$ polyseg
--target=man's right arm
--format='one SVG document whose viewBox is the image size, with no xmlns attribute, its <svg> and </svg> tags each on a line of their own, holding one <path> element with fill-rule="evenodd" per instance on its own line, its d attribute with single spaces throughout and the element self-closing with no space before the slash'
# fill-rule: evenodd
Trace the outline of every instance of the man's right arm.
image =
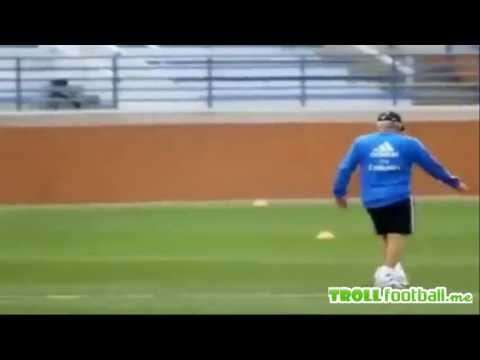
<svg viewBox="0 0 480 360">
<path fill-rule="evenodd" d="M 434 178 L 442 182 L 455 189 L 459 189 L 461 184 L 460 180 L 456 177 L 450 174 L 446 168 L 434 157 L 420 141 L 414 140 L 413 150 L 414 162 L 416 163 L 430 175 Z"/>
<path fill-rule="evenodd" d="M 347 194 L 347 190 L 352 174 L 355 170 L 359 162 L 358 151 L 357 143 L 355 142 L 351 147 L 348 153 L 345 157 L 340 164 L 338 168 L 333 191 L 335 198 L 340 199 L 344 198 Z"/>
</svg>

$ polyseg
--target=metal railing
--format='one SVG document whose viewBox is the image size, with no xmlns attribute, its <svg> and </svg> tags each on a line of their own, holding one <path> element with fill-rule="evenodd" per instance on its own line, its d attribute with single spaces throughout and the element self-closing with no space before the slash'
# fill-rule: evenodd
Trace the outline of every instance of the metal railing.
<svg viewBox="0 0 480 360">
<path fill-rule="evenodd" d="M 94 94 L 100 98 L 100 107 L 116 109 L 130 103 L 168 103 L 197 102 L 213 108 L 220 103 L 260 101 L 293 102 L 304 108 L 317 101 L 364 101 L 381 100 L 395 105 L 405 100 L 416 104 L 478 104 L 479 92 L 478 69 L 478 55 L 446 55 L 441 58 L 422 55 L 368 56 L 271 56 L 217 56 L 213 57 L 197 56 L 126 56 L 104 57 L 32 57 L 12 58 L 0 57 L 0 105 L 13 105 L 16 111 L 48 107 L 50 98 L 48 86 L 52 80 L 64 79 L 74 86 L 81 86 L 86 94 Z M 55 104 L 68 105 L 72 99 L 57 98 Z"/>
</svg>

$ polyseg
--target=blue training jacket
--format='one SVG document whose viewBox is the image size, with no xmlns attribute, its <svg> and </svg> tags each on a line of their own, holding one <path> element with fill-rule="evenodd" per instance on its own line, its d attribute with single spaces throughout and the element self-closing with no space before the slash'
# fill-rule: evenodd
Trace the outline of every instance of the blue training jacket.
<svg viewBox="0 0 480 360">
<path fill-rule="evenodd" d="M 347 190 L 352 174 L 359 165 L 360 169 L 361 191 L 362 202 L 366 208 L 380 208 L 407 199 L 411 196 L 411 183 L 412 165 L 417 164 L 434 178 L 454 188 L 458 188 L 460 183 L 459 179 L 453 176 L 437 161 L 419 140 L 399 133 L 389 132 L 378 132 L 367 135 L 361 136 L 355 140 L 348 154 L 340 164 L 334 186 L 334 196 L 341 199 L 347 195 Z"/>
</svg>

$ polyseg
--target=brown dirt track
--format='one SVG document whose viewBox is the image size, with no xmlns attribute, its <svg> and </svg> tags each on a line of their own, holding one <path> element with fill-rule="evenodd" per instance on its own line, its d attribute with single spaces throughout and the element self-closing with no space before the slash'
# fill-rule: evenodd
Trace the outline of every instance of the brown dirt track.
<svg viewBox="0 0 480 360">
<path fill-rule="evenodd" d="M 272 198 L 302 198 L 329 197 L 337 164 L 355 137 L 375 129 L 371 124 L 298 123 L 294 124 L 154 125 L 83 127 L 0 127 L 0 164 L 1 172 L 0 203 L 11 204 L 122 202 Z M 409 134 L 420 138 L 454 174 L 461 176 L 472 188 L 471 194 L 478 195 L 479 154 L 478 121 L 438 122 L 418 122 L 409 124 Z M 453 194 L 451 190 L 416 171 L 414 185 L 416 194 L 427 195 Z M 351 194 L 356 197 L 358 187 L 355 180 Z"/>
</svg>

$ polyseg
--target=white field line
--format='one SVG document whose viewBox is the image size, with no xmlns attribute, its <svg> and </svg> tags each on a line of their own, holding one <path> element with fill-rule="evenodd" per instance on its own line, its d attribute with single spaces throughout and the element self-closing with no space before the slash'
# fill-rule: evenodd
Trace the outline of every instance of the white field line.
<svg viewBox="0 0 480 360">
<path fill-rule="evenodd" d="M 251 293 L 245 292 L 243 293 L 185 293 L 181 294 L 175 293 L 167 294 L 173 297 L 177 297 L 197 299 L 206 298 L 288 298 L 298 299 L 305 298 L 328 298 L 328 293 L 273 293 L 253 292 Z M 88 298 L 93 299 L 107 298 L 126 299 L 160 299 L 165 297 L 165 295 L 158 295 L 150 294 L 146 295 L 126 294 L 106 294 L 90 295 L 84 294 L 82 295 L 0 295 L 0 300 L 29 299 L 35 299 L 58 300 L 62 301 L 86 299 Z"/>
<path fill-rule="evenodd" d="M 163 201 L 141 202 L 98 203 L 53 204 L 6 204 L 0 205 L 0 210 L 31 209 L 78 209 L 101 208 L 150 208 L 189 207 L 231 207 L 252 206 L 257 199 L 249 200 L 224 200 L 202 201 Z M 334 199 L 329 199 L 322 198 L 318 199 L 261 199 L 267 201 L 270 206 L 295 205 L 334 205 Z M 440 195 L 438 196 L 414 196 L 415 202 L 439 202 L 450 201 L 473 202 L 480 202 L 480 196 Z M 349 202 L 355 204 L 360 204 L 360 198 L 350 198 Z"/>
<path fill-rule="evenodd" d="M 243 292 L 241 293 L 173 293 L 167 294 L 174 297 L 199 298 L 222 297 L 228 298 L 249 297 L 263 297 L 298 298 L 316 298 L 327 297 L 328 293 L 284 293 L 248 292 Z M 143 299 L 152 299 L 165 297 L 165 294 L 105 294 L 100 294 L 92 295 L 83 294 L 79 295 L 0 295 L 0 299 L 19 299 L 42 298 L 52 300 L 75 300 L 85 298 L 107 298 L 111 297 L 118 298 Z"/>
<path fill-rule="evenodd" d="M 45 296 L 47 299 L 56 300 L 75 300 L 80 299 L 86 297 L 85 295 L 47 295 Z"/>
<path fill-rule="evenodd" d="M 111 297 L 118 298 L 141 299 L 148 299 L 158 297 L 153 294 L 94 294 L 96 295 L 88 294 L 69 295 L 65 294 L 61 295 L 42 295 L 34 294 L 32 295 L 0 295 L 0 299 L 19 299 L 40 298 L 52 300 L 76 300 L 86 298 L 96 298 Z"/>
<path fill-rule="evenodd" d="M 167 296 L 172 297 L 177 297 L 195 299 L 223 298 L 226 299 L 251 298 L 298 299 L 328 299 L 328 292 L 308 293 L 280 293 L 258 292 L 243 292 L 241 293 L 186 293 L 154 294 L 141 295 L 133 294 L 98 294 L 94 295 L 90 294 L 74 295 L 0 295 L 0 300 L 29 299 L 40 299 L 66 301 L 70 300 L 91 299 L 113 298 L 118 299 L 161 299 Z M 474 298 L 478 298 L 480 294 L 476 293 Z"/>
<path fill-rule="evenodd" d="M 71 264 L 84 262 L 107 263 L 170 263 L 183 262 L 217 264 L 244 264 L 265 266 L 280 265 L 284 266 L 307 265 L 325 266 L 344 265 L 368 265 L 372 266 L 372 260 L 355 257 L 343 257 L 327 259 L 294 259 L 290 258 L 270 260 L 256 259 L 214 258 L 189 256 L 182 257 L 160 256 L 127 256 L 105 257 L 100 256 L 96 257 L 92 256 L 66 257 L 51 257 L 31 256 L 13 257 L 6 255 L 0 255 L 0 261 L 6 263 L 17 263 L 30 262 L 46 263 L 50 262 L 71 263 Z M 453 266 L 478 265 L 478 262 L 472 263 L 473 256 L 464 257 L 442 258 L 440 263 L 445 266 Z M 419 259 L 411 258 L 408 262 L 408 267 L 426 266 L 439 264 L 439 258 L 437 257 Z M 324 244 L 322 241 L 317 244 Z"/>
<path fill-rule="evenodd" d="M 259 292 L 255 293 L 209 293 L 189 294 L 185 294 L 181 297 L 194 298 L 299 298 L 297 299 L 304 298 L 328 298 L 328 293 L 324 292 L 320 293 L 268 293 Z"/>
</svg>

